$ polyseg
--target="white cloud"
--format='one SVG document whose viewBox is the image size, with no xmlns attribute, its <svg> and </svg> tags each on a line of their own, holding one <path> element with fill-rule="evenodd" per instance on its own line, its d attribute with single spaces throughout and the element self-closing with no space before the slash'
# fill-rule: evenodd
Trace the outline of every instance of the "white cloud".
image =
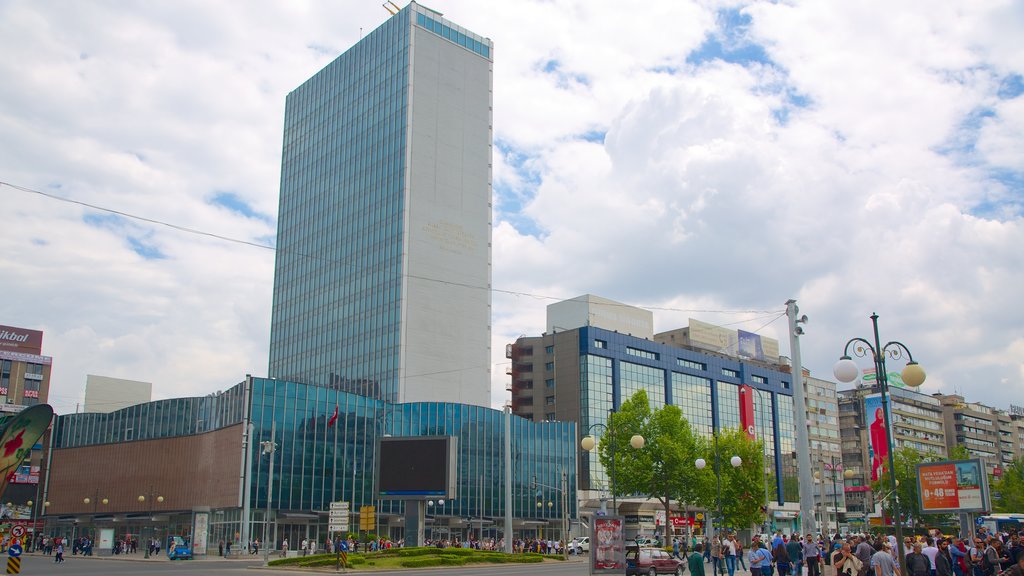
<svg viewBox="0 0 1024 576">
<path fill-rule="evenodd" d="M 474 3 L 438 0 L 427 5 L 496 42 L 494 129 L 513 157 L 495 157 L 495 182 L 512 197 L 495 199 L 494 287 L 524 295 L 494 294 L 494 403 L 504 398 L 504 343 L 543 331 L 545 299 L 594 293 L 626 302 L 672 309 L 654 312 L 658 330 L 683 325 L 688 317 L 762 331 L 787 343 L 785 322 L 764 314 L 721 314 L 713 310 L 780 310 L 791 296 L 812 319 L 803 342 L 804 363 L 826 378 L 846 338 L 869 335 L 871 311 L 881 314 L 882 338 L 905 341 L 929 371 L 928 390 L 958 391 L 994 405 L 1023 404 L 1021 273 L 1024 97 L 998 98 L 1002 79 L 1024 73 L 1018 33 L 1024 14 L 1018 3 L 885 4 L 659 2 L 641 7 L 609 2 Z M 248 241 L 273 237 L 274 222 L 247 218 L 209 203 L 216 193 L 229 192 L 259 214 L 276 215 L 284 99 L 288 92 L 387 17 L 375 4 L 316 2 L 223 4 L 170 2 L 76 4 L 20 1 L 0 6 L 0 150 L 0 180 Z M 165 258 L 144 260 L 117 231 L 83 222 L 94 211 L 2 187 L 1 267 L 4 283 L 0 322 L 45 330 L 44 350 L 56 359 L 51 398 L 61 411 L 72 410 L 88 372 L 155 382 L 159 397 L 209 393 L 266 369 L 273 252 L 135 222 L 126 229 Z M 716 29 L 723 6 L 750 17 L 744 38 L 763 47 L 767 62 L 686 61 Z"/>
</svg>

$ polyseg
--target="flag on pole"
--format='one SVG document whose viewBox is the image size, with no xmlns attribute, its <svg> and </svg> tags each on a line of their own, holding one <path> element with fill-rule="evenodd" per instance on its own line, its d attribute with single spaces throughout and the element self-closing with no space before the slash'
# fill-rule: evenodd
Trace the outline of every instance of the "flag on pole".
<svg viewBox="0 0 1024 576">
<path fill-rule="evenodd" d="M 334 425 L 338 418 L 338 405 L 336 404 L 335 410 L 329 419 L 327 424 L 328 428 L 329 428 Z"/>
</svg>

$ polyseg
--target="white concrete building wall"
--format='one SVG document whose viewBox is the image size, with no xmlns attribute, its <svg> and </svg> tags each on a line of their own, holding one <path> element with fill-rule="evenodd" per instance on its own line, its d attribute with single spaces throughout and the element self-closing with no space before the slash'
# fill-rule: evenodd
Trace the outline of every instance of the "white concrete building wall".
<svg viewBox="0 0 1024 576">
<path fill-rule="evenodd" d="M 401 402 L 441 401 L 490 406 L 491 235 L 492 63 L 478 54 L 413 25 L 411 51 L 410 124 L 405 225 L 407 242 L 404 263 L 405 295 L 402 312 Z"/>
<path fill-rule="evenodd" d="M 152 383 L 95 375 L 87 375 L 85 395 L 84 412 L 107 413 L 138 404 L 152 401 Z"/>
<path fill-rule="evenodd" d="M 647 339 L 653 338 L 653 312 L 590 294 L 586 294 L 571 299 L 549 305 L 547 309 L 547 333 L 573 329 L 585 326 L 593 326 Z"/>
</svg>

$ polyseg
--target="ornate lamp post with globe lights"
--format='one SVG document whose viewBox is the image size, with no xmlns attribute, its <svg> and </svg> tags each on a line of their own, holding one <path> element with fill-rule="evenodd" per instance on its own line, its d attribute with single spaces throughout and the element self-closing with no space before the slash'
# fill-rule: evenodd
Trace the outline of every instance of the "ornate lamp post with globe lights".
<svg viewBox="0 0 1024 576">
<path fill-rule="evenodd" d="M 618 515 L 617 504 L 617 499 L 615 481 L 615 464 L 616 442 L 614 431 L 612 428 L 602 423 L 594 423 L 588 427 L 587 435 L 581 439 L 580 446 L 588 452 L 594 451 L 598 445 L 597 440 L 591 433 L 595 428 L 603 428 L 610 440 L 609 448 L 611 465 L 610 468 L 610 485 L 613 502 L 613 510 L 612 515 Z M 633 434 L 629 441 L 629 445 L 634 449 L 640 450 L 645 446 L 646 440 L 641 434 Z M 611 423 L 614 411 L 609 411 L 609 423 Z"/>
<path fill-rule="evenodd" d="M 716 476 L 717 487 L 716 497 L 717 519 L 722 522 L 723 526 L 717 528 L 720 532 L 724 525 L 724 516 L 721 495 L 721 481 L 720 454 L 718 440 L 718 433 L 713 433 L 714 443 L 714 472 Z M 730 465 L 734 468 L 738 468 L 742 465 L 742 461 L 741 457 L 737 455 L 733 455 L 729 460 Z M 706 467 L 707 463 L 704 458 L 699 458 L 695 460 L 695 466 L 698 470 L 702 470 Z M 713 521 L 711 529 L 715 528 Z M 708 534 L 709 538 L 712 535 Z"/>
<path fill-rule="evenodd" d="M 888 465 L 897 548 L 897 556 L 903 574 L 907 574 L 905 552 L 903 546 L 902 523 L 899 499 L 897 493 L 898 484 L 895 474 L 892 431 L 888 403 L 888 383 L 886 365 L 886 356 L 894 360 L 899 360 L 906 356 L 907 363 L 901 374 L 903 382 L 908 386 L 916 388 L 924 382 L 926 377 L 924 369 L 915 361 L 909 349 L 903 344 L 897 341 L 891 341 L 882 346 L 880 342 L 878 328 L 878 315 L 874 313 L 870 316 L 873 324 L 874 344 L 865 339 L 857 337 L 849 340 L 846 344 L 843 355 L 834 367 L 834 374 L 838 381 L 845 383 L 852 383 L 860 376 L 860 369 L 850 356 L 851 349 L 856 356 L 864 358 L 870 356 L 875 365 L 876 377 L 880 390 L 883 416 L 885 425 Z"/>
<path fill-rule="evenodd" d="M 155 494 L 151 485 L 148 495 L 138 495 L 138 501 L 140 504 L 144 504 L 148 502 L 148 518 L 151 524 L 153 521 L 154 505 L 157 503 L 162 503 L 164 500 L 164 496 Z M 144 558 L 150 558 L 150 543 L 149 539 L 146 539 L 145 543 L 145 549 Z M 154 525 L 153 530 L 153 537 L 155 540 L 156 534 L 156 530 Z"/>
<path fill-rule="evenodd" d="M 845 487 L 845 480 L 853 478 L 854 474 L 852 470 L 844 470 L 842 464 L 837 462 L 833 455 L 830 462 L 823 463 L 823 468 L 827 471 L 831 472 L 831 477 L 833 485 L 833 498 L 834 510 L 836 517 L 836 529 L 835 534 L 839 534 L 838 487 L 838 479 L 839 475 L 843 475 Z M 817 471 L 813 474 L 817 479 L 821 480 L 821 472 Z M 828 531 L 828 525 L 826 521 L 825 524 L 826 534 Z"/>
</svg>

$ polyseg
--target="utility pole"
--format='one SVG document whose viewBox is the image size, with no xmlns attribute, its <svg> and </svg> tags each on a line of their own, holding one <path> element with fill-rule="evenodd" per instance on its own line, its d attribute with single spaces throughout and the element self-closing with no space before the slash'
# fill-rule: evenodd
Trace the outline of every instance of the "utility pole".
<svg viewBox="0 0 1024 576">
<path fill-rule="evenodd" d="M 791 351 L 794 412 L 794 419 L 796 430 L 796 445 L 801 523 L 801 533 L 816 533 L 816 523 L 814 517 L 813 505 L 815 500 L 814 496 L 807 423 L 807 414 L 803 371 L 801 361 L 799 338 L 804 332 L 800 325 L 808 322 L 806 315 L 798 317 L 799 311 L 795 300 L 791 299 L 786 302 L 787 308 L 786 312 L 789 320 L 789 334 Z"/>
</svg>

